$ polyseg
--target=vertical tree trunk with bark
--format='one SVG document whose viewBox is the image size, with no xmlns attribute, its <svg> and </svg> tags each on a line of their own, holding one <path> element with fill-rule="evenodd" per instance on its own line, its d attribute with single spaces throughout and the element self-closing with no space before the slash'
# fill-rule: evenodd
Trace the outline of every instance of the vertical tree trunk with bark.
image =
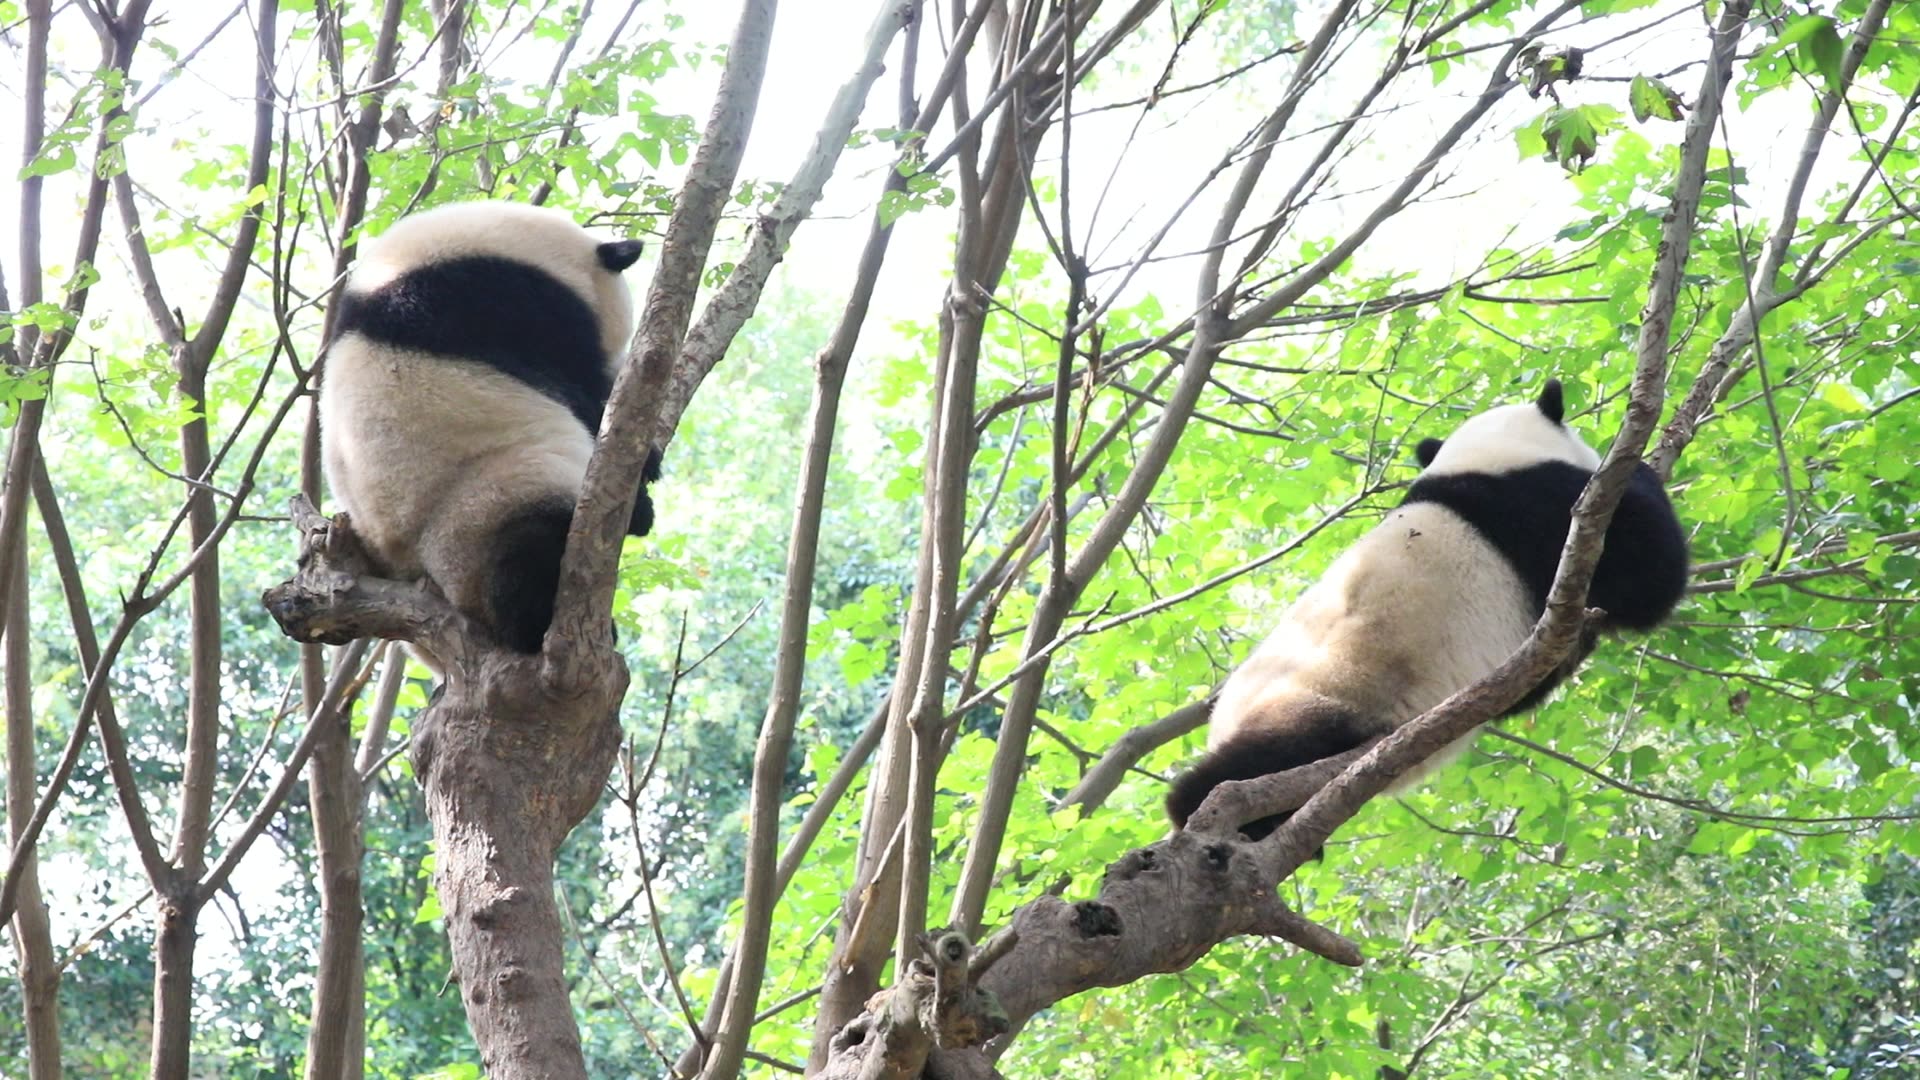
<svg viewBox="0 0 1920 1080">
<path fill-rule="evenodd" d="M 9 847 L 20 840 L 37 803 L 35 733 L 32 712 L 31 640 L 26 572 L 25 543 L 16 550 L 13 565 L 4 572 L 10 580 L 4 624 L 5 760 L 5 794 Z M 58 999 L 61 980 L 54 953 L 48 911 L 39 888 L 37 856 L 30 856 L 17 872 L 16 906 L 11 925 L 23 1000 L 29 1080 L 61 1080 L 62 1062 Z"/>
<path fill-rule="evenodd" d="M 364 1071 L 364 1015 L 359 1006 L 365 995 L 363 936 L 364 908 L 361 877 L 364 852 L 361 817 L 364 796 L 350 741 L 350 710 L 341 710 L 327 722 L 327 731 L 317 740 L 307 772 L 314 827 L 321 922 L 308 1046 L 307 1080 L 357 1080 Z M 323 684 L 314 681 L 302 697 L 316 707 L 323 694 Z"/>
<path fill-rule="evenodd" d="M 596 806 L 621 744 L 618 710 L 627 682 L 625 667 L 610 655 L 599 680 L 557 692 L 540 676 L 540 659 L 490 651 L 479 667 L 455 665 L 442 692 L 416 725 L 412 753 L 438 843 L 435 876 L 462 998 L 489 1076 L 501 1080 L 563 1080 L 587 1076 L 562 956 L 561 922 L 553 891 L 552 867 L 560 842 Z"/>
<path fill-rule="evenodd" d="M 344 711 L 319 736 L 308 769 L 310 809 L 317 848 L 316 862 L 322 917 L 308 1040 L 306 1080 L 358 1080 L 365 1070 L 365 983 L 362 813 L 365 795 L 355 764 L 348 713 Z M 336 194 L 334 281 L 341 282 L 356 250 L 354 239 L 362 223 L 371 180 L 367 159 L 377 137 L 388 83 L 395 69 L 402 5 L 400 0 L 385 0 L 369 73 L 370 87 L 357 104 L 347 95 L 339 23 L 332 24 L 326 40 L 335 87 L 342 95 L 337 112 L 347 157 Z M 312 399 L 301 453 L 301 490 L 318 502 L 321 484 L 317 396 Z M 302 646 L 302 694 L 309 716 L 318 708 L 324 682 L 320 645 Z M 329 334 L 335 305 L 330 300 L 321 339 Z M 316 379 L 324 380 L 324 356 L 317 361 Z M 458 34 L 449 47 L 458 50 Z"/>
</svg>

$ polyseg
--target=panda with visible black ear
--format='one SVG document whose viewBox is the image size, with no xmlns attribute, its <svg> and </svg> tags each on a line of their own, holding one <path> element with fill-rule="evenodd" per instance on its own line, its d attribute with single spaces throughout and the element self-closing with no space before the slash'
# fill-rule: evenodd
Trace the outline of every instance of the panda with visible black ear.
<svg viewBox="0 0 1920 1080">
<path fill-rule="evenodd" d="M 1491 672 L 1522 644 L 1542 612 L 1571 523 L 1571 509 L 1601 459 L 1565 423 L 1561 384 L 1549 379 L 1536 402 L 1497 407 L 1471 418 L 1446 440 L 1426 439 L 1416 449 L 1421 471 L 1401 505 L 1341 556 L 1284 615 L 1279 625 L 1226 681 L 1211 712 L 1207 756 L 1174 782 L 1166 803 L 1174 824 L 1181 827 L 1219 783 L 1273 774 L 1344 752 L 1398 727 Z M 1647 632 L 1665 620 L 1682 597 L 1689 573 L 1684 532 L 1654 471 L 1641 463 L 1612 519 L 1587 602 L 1606 611 L 1608 627 Z M 1589 634 L 1571 659 L 1505 713 L 1511 715 L 1539 704 L 1594 647 Z M 1394 784 L 1400 791 L 1468 748 L 1470 734 Z M 1258 840 L 1287 820 L 1284 814 L 1249 823 L 1240 831 Z"/>
<path fill-rule="evenodd" d="M 319 408 L 326 479 L 382 574 L 402 579 L 431 577 L 452 604 L 510 650 L 537 654 L 551 619 L 567 532 L 612 383 L 634 328 L 631 296 L 621 273 L 640 257 L 640 241 L 600 239 L 560 211 L 504 202 L 452 204 L 407 217 L 364 246 L 344 285 L 327 343 Z M 660 476 L 658 449 L 649 454 L 628 533 L 646 535 L 654 512 L 645 485 Z"/>
</svg>

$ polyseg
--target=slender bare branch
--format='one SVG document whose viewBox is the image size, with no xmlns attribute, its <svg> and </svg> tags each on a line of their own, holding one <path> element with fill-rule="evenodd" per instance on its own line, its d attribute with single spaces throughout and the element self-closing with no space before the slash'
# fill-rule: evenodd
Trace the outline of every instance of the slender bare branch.
<svg viewBox="0 0 1920 1080">
<path fill-rule="evenodd" d="M 275 785 L 256 807 L 246 824 L 228 847 L 219 861 L 198 884 L 197 891 L 203 902 L 219 891 L 252 844 L 265 829 L 300 778 L 307 758 L 329 725 L 345 726 L 348 718 L 342 707 L 351 688 L 363 680 L 363 661 L 369 645 L 368 639 L 362 638 L 349 643 L 336 658 L 330 678 L 318 708 L 308 717 L 307 728 L 284 766 Z"/>
<path fill-rule="evenodd" d="M 61 1039 L 58 994 L 60 974 L 53 949 L 48 909 L 39 887 L 36 845 L 22 842 L 30 824 L 29 815 L 36 806 L 36 725 L 33 721 L 33 679 L 25 544 L 14 552 L 14 565 L 0 569 L 11 578 L 11 605 L 4 614 L 4 682 L 5 726 L 4 801 L 10 846 L 20 850 L 26 857 L 10 869 L 4 886 L 17 900 L 9 909 L 20 990 L 29 1080 L 58 1080 L 61 1074 Z"/>
<path fill-rule="evenodd" d="M 1807 131 L 1761 264 L 1753 276 L 1751 293 L 1712 346 L 1707 359 L 1679 407 L 1674 412 L 1647 462 L 1664 479 L 1669 478 L 1679 455 L 1692 440 L 1700 423 L 1720 393 L 1734 359 L 1754 343 L 1765 315 L 1809 290 L 1837 263 L 1832 259 L 1816 268 L 1810 261 L 1790 287 L 1779 288 L 1778 278 L 1800 223 L 1800 206 L 1834 119 L 1843 105 L 1867 51 L 1877 37 L 1891 0 L 1872 0 L 1843 53 L 1839 80 L 1823 94 Z"/>
<path fill-rule="evenodd" d="M 892 230 L 876 213 L 849 298 L 833 335 L 815 361 L 816 378 L 787 559 L 786 581 L 773 686 L 756 751 L 750 815 L 742 933 L 731 955 L 730 978 L 706 1075 L 725 1076 L 727 1068 L 736 1069 L 753 1023 L 770 938 L 773 906 L 784 885 L 774 858 L 778 840 L 777 829 L 793 727 L 798 715 L 826 485 L 845 374 L 883 264 Z M 878 73 L 889 42 L 916 17 L 919 3 L 884 3 L 869 36 L 865 62 L 840 93 L 802 173 L 782 196 L 807 186 L 795 208 L 802 214 L 817 199 L 825 179 Z M 757 278 L 740 276 L 749 261 L 742 260 L 729 282 L 746 281 L 739 301 L 750 310 L 771 263 L 766 261 Z M 776 258 L 785 240 L 764 230 L 754 236 L 762 260 Z M 740 324 L 708 330 L 731 339 Z M 718 297 L 702 316 L 701 326 L 721 307 Z M 898 170 L 890 172 L 886 190 L 898 189 Z M 702 332 L 697 325 L 689 342 L 689 353 Z"/>
</svg>

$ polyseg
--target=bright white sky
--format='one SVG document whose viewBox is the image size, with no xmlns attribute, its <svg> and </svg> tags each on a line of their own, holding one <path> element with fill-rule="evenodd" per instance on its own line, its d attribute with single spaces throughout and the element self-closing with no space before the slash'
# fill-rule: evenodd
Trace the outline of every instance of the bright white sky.
<svg viewBox="0 0 1920 1080">
<path fill-rule="evenodd" d="M 1278 90 L 1290 69 L 1274 63 L 1239 82 L 1240 94 L 1212 91 L 1169 100 L 1148 117 L 1117 173 L 1112 166 L 1137 113 L 1122 109 L 1077 123 L 1074 182 L 1082 245 L 1112 264 L 1134 250 L 1205 173 L 1228 140 L 1246 127 Z M 1562 224 L 1574 190 L 1550 162 L 1519 160 L 1509 134 L 1516 121 L 1542 107 L 1519 97 L 1482 129 L 1483 149 L 1460 157 L 1449 192 L 1468 197 L 1409 212 L 1366 249 L 1358 265 L 1367 271 L 1410 270 L 1449 277 L 1472 268 L 1488 246 L 1542 240 Z M 788 0 L 780 6 L 772 62 L 742 176 L 778 180 L 788 175 L 805 152 L 821 114 L 857 53 L 874 0 Z M 250 29 L 243 15 L 140 115 L 144 134 L 130 145 L 137 177 L 161 191 L 191 158 L 194 129 L 209 129 L 222 141 L 241 142 L 246 128 Z M 850 280 L 853 254 L 864 239 L 884 156 L 872 148 L 848 155 L 818 215 L 800 229 L 782 275 L 830 298 Z M 1311 223 L 1330 231 L 1377 199 L 1375 186 L 1395 178 L 1474 86 L 1462 78 L 1452 96 L 1418 103 L 1372 126 L 1375 137 L 1340 174 L 1352 197 L 1330 201 Z M 910 216 L 898 230 L 872 326 L 885 326 L 895 315 L 920 314 L 944 283 L 952 223 L 940 213 Z M 1683 14 L 1647 36 L 1602 52 L 1588 74 L 1629 74 L 1668 67 L 1699 55 L 1704 32 L 1697 14 Z M 640 21 L 671 12 L 687 24 L 674 40 L 725 43 L 738 11 L 735 3 L 648 0 L 640 5 Z M 662 109 L 705 119 L 717 66 L 676 71 L 653 88 Z M 150 35 L 185 50 L 231 9 L 226 3 L 163 3 L 164 21 Z M 69 257 L 78 191 L 71 174 L 50 186 L 46 258 L 58 266 Z M 1327 97 L 1306 103 L 1324 118 L 1359 92 L 1378 56 L 1361 49 L 1337 69 Z M 1131 99 L 1150 85 L 1161 57 L 1142 57 L 1142 68 L 1113 72 L 1083 91 L 1081 101 Z M 1130 291 L 1154 290 L 1172 310 L 1191 295 L 1191 259 L 1149 267 Z M 84 71 L 94 63 L 96 45 L 84 22 L 68 13 L 54 42 L 55 66 Z M 1735 115 L 1735 139 L 1761 158 L 1792 154 L 1796 140 L 1780 140 L 1781 110 L 1770 109 L 1765 134 L 1747 138 L 1755 117 Z M 1218 191 L 1202 197 L 1160 251 L 1191 251 L 1203 235 Z M 0 146 L 19 146 L 18 85 L 0 74 Z M 897 56 L 874 93 L 864 126 L 893 125 Z M 575 56 L 592 54 L 625 4 L 600 2 Z M 0 214 L 0 243 L 11 289 L 18 293 L 14 212 Z M 1557 43 L 1590 43 L 1620 31 L 1612 20 L 1555 36 Z M 1197 51 L 1177 71 L 1171 86 L 1204 79 L 1218 69 Z M 1568 91 L 1569 100 L 1621 101 L 1620 84 L 1589 84 Z M 539 82 L 550 64 L 550 42 L 543 51 L 522 51 L 525 80 Z M 1747 162 L 1758 183 L 1781 172 L 1764 159 Z M 1678 124 L 1637 129 L 1657 141 L 1677 137 Z M 1286 180 L 1287 152 L 1302 156 L 1306 143 L 1280 153 L 1271 171 Z M 149 48 L 140 74 L 151 80 L 164 64 Z M 1107 188 L 1089 245 L 1085 225 L 1103 186 Z M 1672 82 L 1691 99 L 1698 75 L 1690 70 Z M 183 293 L 206 275 L 180 274 L 168 283 Z M 1057 146 L 1043 151 L 1042 172 L 1057 174 Z M 416 82 L 430 82 L 430 63 L 413 72 Z M 114 298 L 112 271 L 103 301 Z"/>
</svg>

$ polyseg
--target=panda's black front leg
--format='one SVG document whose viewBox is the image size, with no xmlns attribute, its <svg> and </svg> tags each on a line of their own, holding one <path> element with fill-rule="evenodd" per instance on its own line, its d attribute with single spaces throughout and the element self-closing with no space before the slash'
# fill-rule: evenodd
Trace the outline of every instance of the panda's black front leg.
<svg viewBox="0 0 1920 1080">
<path fill-rule="evenodd" d="M 648 489 L 649 485 L 662 477 L 662 451 L 656 447 L 650 449 L 642 470 L 640 483 L 630 518 L 627 535 L 644 536 L 650 532 L 654 521 L 654 508 Z"/>
<path fill-rule="evenodd" d="M 1587 620 L 1582 627 L 1580 636 L 1571 653 L 1536 686 L 1501 714 L 1504 717 L 1528 712 L 1541 703 L 1564 681 L 1574 674 L 1595 649 L 1604 626 L 1597 620 Z"/>
<path fill-rule="evenodd" d="M 1610 627 L 1645 632 L 1663 623 L 1684 595 L 1689 574 L 1687 538 L 1657 474 L 1643 462 L 1637 467 L 1610 523 L 1604 547 L 1589 590 L 1588 605 L 1607 611 Z"/>
</svg>

